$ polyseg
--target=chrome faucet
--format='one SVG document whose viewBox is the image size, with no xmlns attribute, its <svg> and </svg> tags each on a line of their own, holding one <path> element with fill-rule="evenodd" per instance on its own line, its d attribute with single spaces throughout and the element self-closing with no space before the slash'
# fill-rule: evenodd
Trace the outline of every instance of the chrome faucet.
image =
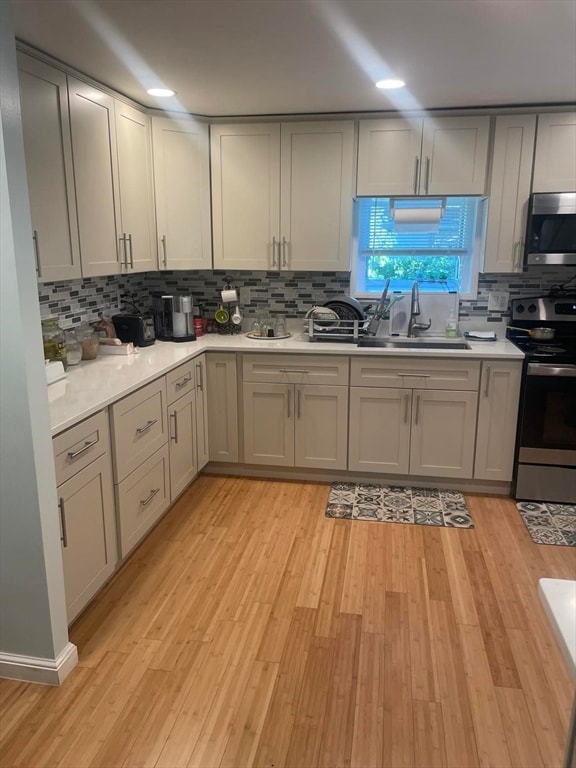
<svg viewBox="0 0 576 768">
<path fill-rule="evenodd" d="M 412 286 L 411 297 L 410 317 L 409 320 L 407 336 L 410 338 L 416 336 L 416 331 L 427 330 L 431 327 L 431 317 L 429 320 L 428 324 L 420 323 L 415 320 L 420 315 L 419 292 L 418 282 L 415 280 Z"/>
</svg>

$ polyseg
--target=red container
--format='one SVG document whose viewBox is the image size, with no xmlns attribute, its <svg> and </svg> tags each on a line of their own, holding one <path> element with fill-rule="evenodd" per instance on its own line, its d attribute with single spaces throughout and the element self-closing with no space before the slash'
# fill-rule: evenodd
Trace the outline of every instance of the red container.
<svg viewBox="0 0 576 768">
<path fill-rule="evenodd" d="M 194 328 L 194 332 L 196 337 L 203 336 L 204 332 L 203 327 L 203 322 L 202 318 L 198 317 L 195 317 L 193 321 Z"/>
</svg>

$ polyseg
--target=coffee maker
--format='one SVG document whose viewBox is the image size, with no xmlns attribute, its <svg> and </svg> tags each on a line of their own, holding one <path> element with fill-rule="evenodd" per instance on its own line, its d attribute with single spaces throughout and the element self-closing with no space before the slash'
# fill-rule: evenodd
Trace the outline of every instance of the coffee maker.
<svg viewBox="0 0 576 768">
<path fill-rule="evenodd" d="M 152 294 L 152 307 L 156 339 L 160 341 L 173 341 L 178 342 L 195 340 L 193 320 L 193 299 L 191 295 L 176 295 Z"/>
</svg>

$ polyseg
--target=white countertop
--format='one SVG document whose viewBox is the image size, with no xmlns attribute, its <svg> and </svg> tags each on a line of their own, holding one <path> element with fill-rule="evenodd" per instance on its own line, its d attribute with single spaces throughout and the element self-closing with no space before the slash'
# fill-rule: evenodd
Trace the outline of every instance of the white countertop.
<svg viewBox="0 0 576 768">
<path fill-rule="evenodd" d="M 233 336 L 210 334 L 190 343 L 159 342 L 139 350 L 139 354 L 122 356 L 116 355 L 102 356 L 69 368 L 67 378 L 49 385 L 51 431 L 54 436 L 188 360 L 206 351 L 303 353 L 319 355 L 374 356 L 398 357 L 523 360 L 523 353 L 510 342 L 504 339 L 493 342 L 469 342 L 470 350 L 455 350 L 359 348 L 353 344 L 328 342 L 309 342 L 304 333 L 295 333 L 287 340 L 266 340 L 250 339 L 245 334 Z"/>
<path fill-rule="evenodd" d="M 542 602 L 551 621 L 554 632 L 573 676 L 576 680 L 576 581 L 572 580 L 544 578 L 539 580 L 539 591 Z"/>
</svg>

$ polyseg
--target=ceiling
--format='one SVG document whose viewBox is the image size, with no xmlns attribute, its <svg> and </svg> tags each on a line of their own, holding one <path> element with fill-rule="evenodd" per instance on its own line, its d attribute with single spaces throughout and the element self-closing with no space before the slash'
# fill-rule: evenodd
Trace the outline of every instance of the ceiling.
<svg viewBox="0 0 576 768">
<path fill-rule="evenodd" d="M 201 115 L 222 116 L 361 112 L 480 106 L 555 104 L 576 102 L 576 0 L 13 0 L 16 36 L 146 106 L 174 108 Z M 407 88 L 386 92 L 374 88 L 374 81 L 393 75 L 406 81 Z M 160 84 L 176 90 L 177 96 L 161 102 L 146 94 L 146 89 Z"/>
</svg>

